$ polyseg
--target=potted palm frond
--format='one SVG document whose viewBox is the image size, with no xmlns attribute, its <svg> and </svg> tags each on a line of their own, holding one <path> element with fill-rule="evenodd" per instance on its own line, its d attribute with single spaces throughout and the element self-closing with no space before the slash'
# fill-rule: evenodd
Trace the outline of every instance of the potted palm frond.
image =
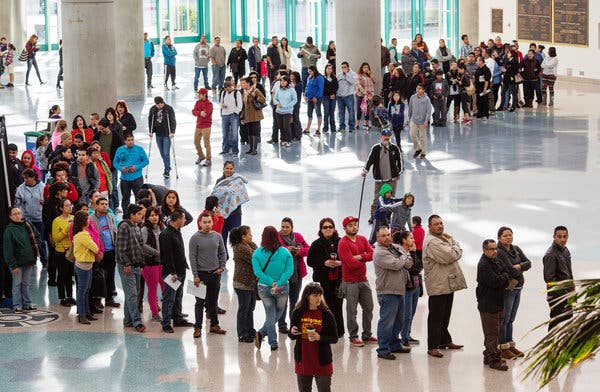
<svg viewBox="0 0 600 392">
<path fill-rule="evenodd" d="M 553 328 L 532 348 L 527 353 L 524 360 L 529 363 L 524 372 L 524 378 L 534 377 L 538 382 L 541 389 L 559 375 L 566 368 L 572 369 L 582 362 L 594 356 L 600 348 L 600 279 L 588 279 L 584 280 L 570 280 L 552 283 L 547 293 L 568 292 L 557 298 L 557 303 L 566 303 L 567 309 L 563 316 L 572 316 Z M 537 326 L 534 330 L 547 326 L 553 319 Z"/>
</svg>

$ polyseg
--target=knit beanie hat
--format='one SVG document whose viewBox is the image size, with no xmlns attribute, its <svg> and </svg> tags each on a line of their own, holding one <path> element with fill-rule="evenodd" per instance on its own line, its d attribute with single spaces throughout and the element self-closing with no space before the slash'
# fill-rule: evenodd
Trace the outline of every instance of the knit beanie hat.
<svg viewBox="0 0 600 392">
<path fill-rule="evenodd" d="M 383 184 L 380 190 L 380 195 L 381 197 L 385 197 L 385 194 L 388 192 L 392 192 L 392 188 L 389 184 L 385 183 L 386 184 Z"/>
</svg>

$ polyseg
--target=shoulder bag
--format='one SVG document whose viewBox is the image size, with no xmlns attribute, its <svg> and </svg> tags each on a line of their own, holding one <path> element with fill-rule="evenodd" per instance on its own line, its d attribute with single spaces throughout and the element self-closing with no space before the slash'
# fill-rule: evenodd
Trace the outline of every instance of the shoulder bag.
<svg viewBox="0 0 600 392">
<path fill-rule="evenodd" d="M 263 273 L 264 273 L 270 263 L 271 259 L 273 256 L 275 252 L 272 252 L 264 266 L 261 269 Z M 258 293 L 258 281 L 257 284 L 254 291 L 255 291 L 254 294 L 256 300 L 261 300 L 261 299 Z"/>
<path fill-rule="evenodd" d="M 65 253 L 65 257 L 68 261 L 73 263 L 75 262 L 74 249 L 72 242 L 71 244 Z"/>
<path fill-rule="evenodd" d="M 18 60 L 24 62 L 26 62 L 28 59 L 28 53 L 26 49 L 23 49 L 19 56 Z"/>
</svg>

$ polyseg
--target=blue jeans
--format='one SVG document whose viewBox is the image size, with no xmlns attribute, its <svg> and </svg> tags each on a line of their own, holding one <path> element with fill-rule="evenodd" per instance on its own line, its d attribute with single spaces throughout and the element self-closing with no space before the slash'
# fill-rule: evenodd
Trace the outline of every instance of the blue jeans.
<svg viewBox="0 0 600 392">
<path fill-rule="evenodd" d="M 222 116 L 223 141 L 222 146 L 222 151 L 227 153 L 230 149 L 233 154 L 239 154 L 238 141 L 239 115 L 235 113 L 231 114 Z"/>
<path fill-rule="evenodd" d="M 235 228 L 241 226 L 242 218 L 241 209 L 239 213 L 233 214 L 229 216 L 224 220 L 224 224 L 222 232 L 223 241 L 224 241 L 225 247 L 227 254 L 228 258 L 227 243 L 228 236 L 230 231 Z"/>
<path fill-rule="evenodd" d="M 182 302 L 183 290 L 185 279 L 185 275 L 178 274 L 177 278 L 182 283 L 177 290 L 173 290 L 169 285 L 165 284 L 165 290 L 163 294 L 162 305 L 162 327 L 171 326 L 171 318 L 176 323 L 184 320 L 182 313 Z M 165 275 L 161 277 L 164 281 Z"/>
<path fill-rule="evenodd" d="M 289 317 L 291 323 L 291 315 L 295 306 L 298 301 L 302 284 L 301 280 L 298 282 L 294 283 L 290 281 L 289 284 Z M 280 328 L 287 327 L 286 318 L 286 313 L 287 315 L 288 304 L 286 303 L 285 307 L 283 312 L 278 320 L 278 327 Z"/>
<path fill-rule="evenodd" d="M 134 195 L 134 201 L 137 196 L 137 194 L 140 190 L 143 183 L 143 176 L 141 176 L 136 179 L 130 181 L 121 179 L 120 185 L 122 198 L 122 204 L 123 216 L 127 216 L 127 211 L 131 198 L 132 191 Z"/>
<path fill-rule="evenodd" d="M 33 58 L 29 58 L 27 61 L 26 81 L 27 84 L 28 82 L 29 76 L 31 69 L 32 65 L 34 67 L 38 78 L 40 83 L 42 83 L 42 81 L 39 70 L 37 62 L 34 56 Z"/>
<path fill-rule="evenodd" d="M 92 278 L 92 269 L 86 270 L 82 269 L 75 265 L 75 271 L 77 279 L 76 293 L 77 313 L 80 316 L 86 316 L 91 314 L 89 303 L 89 292 L 91 288 Z"/>
<path fill-rule="evenodd" d="M 323 105 L 324 113 L 324 120 L 323 129 L 326 133 L 330 128 L 332 132 L 336 132 L 335 121 L 335 114 L 336 98 L 332 99 L 329 97 L 323 97 L 322 101 Z"/>
<path fill-rule="evenodd" d="M 156 141 L 164 166 L 164 171 L 168 173 L 171 171 L 170 160 L 171 139 L 167 136 L 168 137 L 160 136 L 156 136 Z"/>
<path fill-rule="evenodd" d="M 520 298 L 522 290 L 522 287 L 518 287 L 511 291 L 507 291 L 504 296 L 504 316 L 501 329 L 501 335 L 500 344 L 509 343 L 514 342 L 513 335 L 513 323 L 516 317 L 520 302 Z"/>
<path fill-rule="evenodd" d="M 237 332 L 238 338 L 254 338 L 255 330 L 253 320 L 253 313 L 255 308 L 256 300 L 254 296 L 254 291 L 235 288 L 233 288 L 238 298 L 237 325 Z"/>
<path fill-rule="evenodd" d="M 401 295 L 387 294 L 378 294 L 377 296 L 380 307 L 380 318 L 378 322 L 377 333 L 378 345 L 377 352 L 381 354 L 388 354 L 392 351 L 401 348 L 401 341 L 399 337 L 402 327 L 403 319 L 404 297 Z"/>
<path fill-rule="evenodd" d="M 212 84 L 212 89 L 218 89 L 220 92 L 223 88 L 223 85 L 225 77 L 226 70 L 226 66 L 225 65 L 221 66 L 216 65 L 212 65 L 212 71 L 213 75 Z"/>
<path fill-rule="evenodd" d="M 407 289 L 404 298 L 404 318 L 401 333 L 402 341 L 406 343 L 411 337 L 411 328 L 413 319 L 415 314 L 420 293 L 420 287 L 417 287 L 413 289 Z"/>
<path fill-rule="evenodd" d="M 313 102 L 312 99 L 308 99 L 308 103 L 307 114 L 309 119 L 312 119 L 313 115 L 313 110 L 316 110 L 317 118 L 322 118 L 321 108 L 322 98 L 318 98 L 316 103 Z"/>
<path fill-rule="evenodd" d="M 201 72 L 203 76 L 204 86 L 206 89 L 210 89 L 210 86 L 208 82 L 208 68 L 206 67 L 202 68 L 196 67 L 193 69 L 195 70 L 194 83 L 194 91 L 198 91 L 198 85 Z"/>
<path fill-rule="evenodd" d="M 507 88 L 503 88 L 502 107 L 508 107 L 510 98 L 512 95 L 512 99 L 511 106 L 513 108 L 517 108 L 518 98 L 517 94 L 518 88 L 517 84 L 513 83 L 509 83 L 506 87 Z"/>
<path fill-rule="evenodd" d="M 351 131 L 355 130 L 356 122 L 355 112 L 354 105 L 354 95 L 350 95 L 342 97 L 338 96 L 337 98 L 339 123 L 339 129 L 341 130 L 346 128 L 345 120 L 346 110 L 348 113 L 348 120 L 349 130 Z"/>
<path fill-rule="evenodd" d="M 276 347 L 278 346 L 276 329 L 275 328 L 275 324 L 285 310 L 285 305 L 286 307 L 289 291 L 289 285 L 280 286 L 282 289 L 280 293 L 276 294 L 272 294 L 272 288 L 273 287 L 259 284 L 258 289 L 259 295 L 263 303 L 265 310 L 265 321 L 259 332 L 262 336 L 268 336 L 269 346 Z"/>
<path fill-rule="evenodd" d="M 29 287 L 33 266 L 26 266 L 24 267 L 19 267 L 17 272 L 11 270 L 12 278 L 12 293 L 13 309 L 20 309 L 27 308 L 31 306 L 31 302 L 29 294 Z"/>
<path fill-rule="evenodd" d="M 138 307 L 138 296 L 140 281 L 141 269 L 138 267 L 131 267 L 131 273 L 128 275 L 125 274 L 123 265 L 119 264 L 118 263 L 117 268 L 120 276 L 125 298 L 124 307 L 124 315 L 123 324 L 126 325 L 131 324 L 135 327 L 142 324 L 141 317 Z"/>
</svg>

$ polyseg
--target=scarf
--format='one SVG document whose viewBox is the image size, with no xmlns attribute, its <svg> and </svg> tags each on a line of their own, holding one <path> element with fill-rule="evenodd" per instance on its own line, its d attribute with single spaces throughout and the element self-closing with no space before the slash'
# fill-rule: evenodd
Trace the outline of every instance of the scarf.
<svg viewBox="0 0 600 392">
<path fill-rule="evenodd" d="M 249 201 L 249 196 L 246 187 L 247 179 L 239 174 L 235 173 L 232 176 L 219 180 L 215 186 L 211 194 L 212 195 L 217 197 L 222 210 L 224 219 L 226 219 L 239 207 L 243 204 Z"/>
<path fill-rule="evenodd" d="M 32 227 L 30 223 L 24 220 L 23 223 L 28 233 L 29 239 L 33 249 L 35 260 L 39 255 L 39 248 L 35 234 Z"/>
</svg>

